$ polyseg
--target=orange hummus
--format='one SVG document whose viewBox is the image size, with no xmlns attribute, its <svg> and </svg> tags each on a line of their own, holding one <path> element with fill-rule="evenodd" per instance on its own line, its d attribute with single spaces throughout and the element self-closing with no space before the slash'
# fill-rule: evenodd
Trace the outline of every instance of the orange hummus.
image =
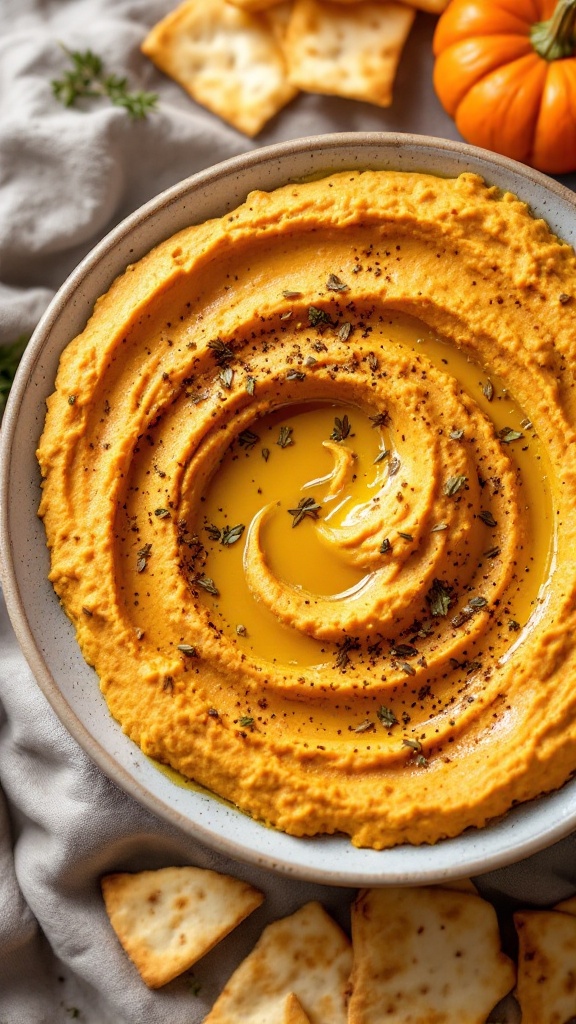
<svg viewBox="0 0 576 1024">
<path fill-rule="evenodd" d="M 249 815 L 296 836 L 344 832 L 359 846 L 431 843 L 483 824 L 512 806 L 562 785 L 576 769 L 576 480 L 575 475 L 576 257 L 524 204 L 468 173 L 450 181 L 421 174 L 365 171 L 251 194 L 241 208 L 218 220 L 185 229 L 129 268 L 97 303 L 88 325 L 63 354 L 38 453 L 43 477 L 42 516 L 51 553 L 51 581 L 75 628 L 85 659 L 96 668 L 111 713 L 146 754 L 234 803 Z"/>
</svg>

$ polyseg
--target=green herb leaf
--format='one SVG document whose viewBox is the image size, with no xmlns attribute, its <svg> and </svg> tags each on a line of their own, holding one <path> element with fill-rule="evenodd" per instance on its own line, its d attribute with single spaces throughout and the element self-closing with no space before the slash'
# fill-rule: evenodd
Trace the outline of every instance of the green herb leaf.
<svg viewBox="0 0 576 1024">
<path fill-rule="evenodd" d="M 219 372 L 219 378 L 222 384 L 226 389 L 230 389 L 233 381 L 234 374 L 234 370 L 230 366 L 226 366 Z"/>
<path fill-rule="evenodd" d="M 348 416 L 345 414 L 342 419 L 335 417 L 334 424 L 335 424 L 330 436 L 330 439 L 340 442 L 349 436 L 351 429 L 351 425 Z"/>
<path fill-rule="evenodd" d="M 170 510 L 162 507 L 154 510 L 154 515 L 160 519 L 166 518 L 170 516 Z"/>
<path fill-rule="evenodd" d="M 318 518 L 318 513 L 322 506 L 316 502 L 312 496 L 306 498 L 302 498 L 298 504 L 297 508 L 292 509 L 288 509 L 289 514 L 293 516 L 292 528 L 300 524 L 306 516 L 316 519 Z"/>
<path fill-rule="evenodd" d="M 422 751 L 422 745 L 420 741 L 408 738 L 403 738 L 402 742 L 403 746 L 410 748 L 414 752 L 418 753 Z"/>
<path fill-rule="evenodd" d="M 398 720 L 392 710 L 382 705 L 377 712 L 377 716 L 381 722 L 385 727 L 390 728 L 399 723 Z"/>
<path fill-rule="evenodd" d="M 494 396 L 494 387 L 491 381 L 487 380 L 482 386 L 482 392 L 488 401 L 491 402 Z"/>
<path fill-rule="evenodd" d="M 218 337 L 208 343 L 208 348 L 213 351 L 216 361 L 220 365 L 224 365 L 234 358 L 234 351 Z"/>
<path fill-rule="evenodd" d="M 386 554 L 392 551 L 392 546 L 389 538 L 384 538 L 381 543 L 379 550 L 379 553 Z"/>
<path fill-rule="evenodd" d="M 340 341 L 347 341 L 352 331 L 352 323 L 348 321 L 344 321 L 341 325 L 338 330 L 338 337 Z"/>
<path fill-rule="evenodd" d="M 267 447 L 263 447 L 261 453 L 262 457 L 266 463 L 268 460 L 270 455 L 270 451 Z"/>
<path fill-rule="evenodd" d="M 244 524 L 238 524 L 232 527 L 225 526 L 220 539 L 222 544 L 228 546 L 232 545 L 240 539 L 245 529 Z"/>
<path fill-rule="evenodd" d="M 435 578 L 432 585 L 426 595 L 426 600 L 430 606 L 430 612 L 433 617 L 443 617 L 447 615 L 451 600 L 451 594 L 452 588 L 439 579 Z"/>
<path fill-rule="evenodd" d="M 82 51 L 71 51 L 63 47 L 72 64 L 72 68 L 64 72 L 61 79 L 52 80 L 51 85 L 53 94 L 58 101 L 67 107 L 72 107 L 81 98 L 107 97 L 112 104 L 124 108 L 133 120 L 143 119 L 157 106 L 158 95 L 150 92 L 129 90 L 127 78 L 112 74 L 105 74 L 103 60 L 89 49 Z"/>
<path fill-rule="evenodd" d="M 399 643 L 394 645 L 391 650 L 391 655 L 394 657 L 409 658 L 417 656 L 419 653 L 416 647 L 410 644 Z"/>
<path fill-rule="evenodd" d="M 450 477 L 446 482 L 443 489 L 444 494 L 449 497 L 453 496 L 467 484 L 468 478 L 464 475 L 456 475 Z"/>
<path fill-rule="evenodd" d="M 292 439 L 293 428 L 289 426 L 282 425 L 279 432 L 279 436 L 276 443 L 280 448 L 285 448 L 294 444 L 293 437 Z"/>
<path fill-rule="evenodd" d="M 244 447 L 249 450 L 257 444 L 260 440 L 259 436 L 247 428 L 238 435 L 238 442 L 241 447 Z"/>
<path fill-rule="evenodd" d="M 332 320 L 327 312 L 318 307 L 310 306 L 308 309 L 308 316 L 311 326 L 315 327 L 324 324 L 332 324 Z"/>
<path fill-rule="evenodd" d="M 498 431 L 498 436 L 502 443 L 508 444 L 512 442 L 523 438 L 524 435 L 520 432 L 514 429 L 507 427 L 505 427 Z"/>
<path fill-rule="evenodd" d="M 497 557 L 500 553 L 500 546 L 496 546 L 484 552 L 484 557 L 492 559 Z"/>
<path fill-rule="evenodd" d="M 390 420 L 390 415 L 385 411 L 369 417 L 369 419 L 374 427 L 382 426 L 388 424 Z"/>
<path fill-rule="evenodd" d="M 246 715 L 247 716 L 242 716 L 239 720 L 239 725 L 243 728 L 249 728 L 253 727 L 254 723 L 254 718 L 250 716 Z"/>
<path fill-rule="evenodd" d="M 177 649 L 182 653 L 187 656 L 193 657 L 197 656 L 197 651 L 194 645 L 187 644 L 184 643 L 177 645 Z"/>
<path fill-rule="evenodd" d="M 256 379 L 252 376 L 248 376 L 246 380 L 246 390 L 249 395 L 254 395 L 256 383 Z"/>
<path fill-rule="evenodd" d="M 290 369 L 286 374 L 286 380 L 292 381 L 296 380 L 301 381 L 306 378 L 306 373 L 302 371 L 295 369 Z"/>
<path fill-rule="evenodd" d="M 343 282 L 341 280 L 338 276 L 334 274 L 330 274 L 327 281 L 326 286 L 328 290 L 331 290 L 336 292 L 340 292 L 348 290 L 349 286 Z"/>
<path fill-rule="evenodd" d="M 210 594 L 217 597 L 220 593 L 213 580 L 205 574 L 199 574 L 193 578 L 193 582 Z"/>
<path fill-rule="evenodd" d="M 350 651 L 359 649 L 360 645 L 358 638 L 354 637 L 346 636 L 342 642 L 343 643 L 337 645 L 336 667 L 343 669 L 347 666 L 350 660 L 349 653 Z"/>
<path fill-rule="evenodd" d="M 373 722 L 369 720 L 366 720 L 357 726 L 354 730 L 355 733 L 364 733 L 375 729 L 375 726 Z"/>
<path fill-rule="evenodd" d="M 497 527 L 497 522 L 494 517 L 490 509 L 485 511 L 480 511 L 478 514 L 478 518 L 480 518 L 484 523 L 490 527 Z"/>
<path fill-rule="evenodd" d="M 146 569 L 148 561 L 151 555 L 152 547 L 152 543 L 146 543 L 137 553 L 137 559 L 136 570 L 139 574 Z"/>
</svg>

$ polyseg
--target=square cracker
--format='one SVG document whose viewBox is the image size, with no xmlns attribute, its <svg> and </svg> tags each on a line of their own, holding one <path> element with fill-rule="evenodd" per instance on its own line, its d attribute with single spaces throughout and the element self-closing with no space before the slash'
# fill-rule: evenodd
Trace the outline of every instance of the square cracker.
<svg viewBox="0 0 576 1024">
<path fill-rule="evenodd" d="M 211 949 L 263 902 L 263 894 L 245 882 L 210 870 L 184 866 L 138 872 L 109 874 L 101 879 L 101 887 L 107 913 L 111 924 L 122 946 L 135 965 L 144 981 L 151 988 L 158 988 L 189 968 Z"/>
<path fill-rule="evenodd" d="M 514 921 L 519 940 L 517 985 L 515 994 L 521 1008 L 523 1024 L 563 1024 L 576 1016 L 576 917 L 571 913 L 554 910 L 518 912 L 514 914 Z"/>
<path fill-rule="evenodd" d="M 142 50 L 161 70 L 180 84 L 193 99 L 248 136 L 255 136 L 270 119 L 297 94 L 297 87 L 287 81 L 285 62 L 281 49 L 262 16 L 241 10 L 223 0 L 187 0 L 152 28 L 142 45 Z"/>
<path fill-rule="evenodd" d="M 349 1009 L 349 1024 L 381 1024 L 385 1021 L 404 1021 L 413 1024 L 430 1024 L 456 1021 L 460 1024 L 483 1024 L 490 1011 L 513 987 L 515 976 L 514 965 L 501 951 L 498 925 L 494 908 L 475 893 L 435 888 L 362 890 L 353 906 L 352 927 L 354 958 Z"/>
<path fill-rule="evenodd" d="M 369 0 L 360 4 L 346 5 L 318 0 L 295 0 L 284 43 L 284 52 L 288 66 L 288 76 L 293 85 L 307 91 L 341 96 L 368 102 L 385 107 L 391 105 L 393 83 L 401 53 L 415 16 L 415 10 L 401 3 L 380 3 Z"/>
<path fill-rule="evenodd" d="M 346 999 L 352 957 L 349 940 L 318 902 L 310 902 L 293 914 L 267 926 L 253 950 L 233 974 L 203 1024 L 284 1024 L 288 1021 L 299 1022 L 295 1012 L 300 1008 L 312 1024 L 347 1024 Z M 287 997 L 295 994 L 297 1003 Z"/>
</svg>

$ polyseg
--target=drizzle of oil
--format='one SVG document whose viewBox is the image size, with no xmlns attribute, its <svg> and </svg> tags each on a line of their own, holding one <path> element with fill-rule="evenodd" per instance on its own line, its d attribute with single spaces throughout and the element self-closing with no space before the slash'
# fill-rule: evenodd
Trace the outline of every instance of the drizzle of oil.
<svg viewBox="0 0 576 1024">
<path fill-rule="evenodd" d="M 290 513 L 304 497 L 311 497 L 322 506 L 318 514 L 337 526 L 369 499 L 388 469 L 377 457 L 388 444 L 385 429 L 374 430 L 368 414 L 356 407 L 325 402 L 279 409 L 253 424 L 259 442 L 247 450 L 234 444 L 218 468 L 202 506 L 202 517 L 195 525 L 208 553 L 205 572 L 217 582 L 220 594 L 216 601 L 208 598 L 212 612 L 215 607 L 227 634 L 245 649 L 272 662 L 313 665 L 333 658 L 333 648 L 281 624 L 264 606 L 254 601 L 245 583 L 242 560 L 245 536 L 231 546 L 210 541 L 206 527 L 245 525 L 245 534 L 255 514 L 269 502 L 276 505 L 263 532 L 265 553 L 274 575 L 310 593 L 333 595 L 345 593 L 359 584 L 363 577 L 331 548 L 325 545 L 308 516 L 294 530 Z M 510 445 L 507 453 L 518 468 L 522 499 L 526 506 L 532 542 L 529 552 L 519 556 L 519 572 L 523 580 L 512 602 L 514 618 L 525 624 L 538 607 L 540 587 L 549 572 L 554 550 L 552 503 L 546 455 L 523 410 L 498 378 L 469 359 L 466 354 L 439 338 L 421 321 L 400 313 L 394 313 L 371 334 L 371 348 L 396 346 L 423 354 L 439 369 L 455 379 L 499 430 L 507 426 L 522 433 L 528 442 Z M 341 443 L 354 450 L 354 474 L 347 487 L 345 500 L 339 503 L 326 498 L 327 481 L 335 462 L 323 444 L 346 415 L 350 424 L 350 433 Z M 284 447 L 278 444 L 282 428 L 289 441 Z"/>
</svg>

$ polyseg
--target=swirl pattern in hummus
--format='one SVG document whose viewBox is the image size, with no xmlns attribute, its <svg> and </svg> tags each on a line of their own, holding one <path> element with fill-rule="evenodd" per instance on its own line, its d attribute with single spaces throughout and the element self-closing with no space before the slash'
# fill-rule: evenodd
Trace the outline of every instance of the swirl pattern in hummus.
<svg viewBox="0 0 576 1024">
<path fill-rule="evenodd" d="M 41 510 L 52 558 L 51 580 L 75 627 L 85 657 L 96 669 L 111 712 L 144 752 L 235 803 L 244 811 L 293 835 L 346 832 L 355 844 L 380 848 L 453 836 L 566 781 L 576 768 L 575 603 L 574 369 L 576 353 L 576 258 L 521 202 L 467 173 L 452 181 L 416 174 L 365 171 L 250 195 L 244 206 L 221 219 L 182 231 L 125 272 L 98 303 L 86 329 L 64 352 L 38 454 L 44 479 Z"/>
</svg>

